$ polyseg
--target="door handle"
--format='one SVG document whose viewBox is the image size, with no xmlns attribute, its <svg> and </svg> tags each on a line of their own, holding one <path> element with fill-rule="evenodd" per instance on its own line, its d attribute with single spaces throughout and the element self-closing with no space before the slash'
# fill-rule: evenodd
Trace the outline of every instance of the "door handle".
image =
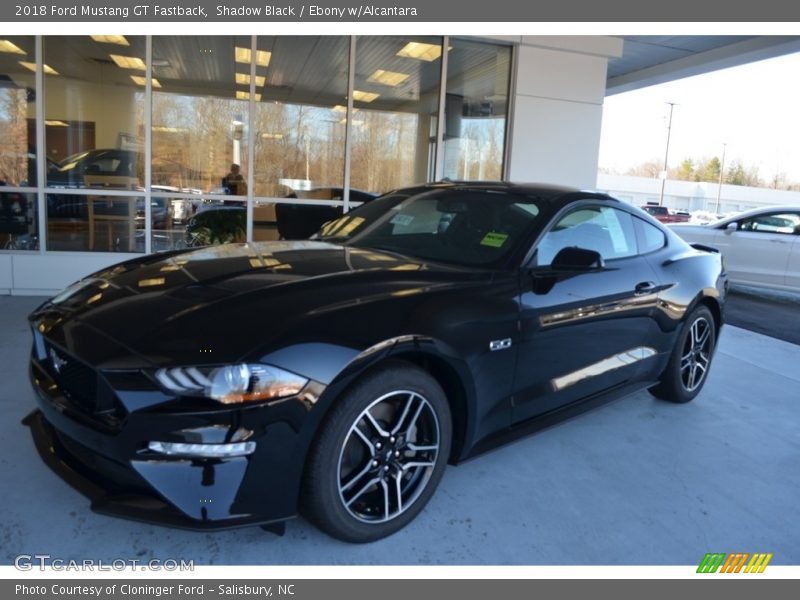
<svg viewBox="0 0 800 600">
<path fill-rule="evenodd" d="M 650 281 L 644 281 L 646 282 L 641 282 L 635 286 L 634 293 L 636 295 L 644 295 L 653 293 L 656 291 L 657 287 L 655 283 Z"/>
</svg>

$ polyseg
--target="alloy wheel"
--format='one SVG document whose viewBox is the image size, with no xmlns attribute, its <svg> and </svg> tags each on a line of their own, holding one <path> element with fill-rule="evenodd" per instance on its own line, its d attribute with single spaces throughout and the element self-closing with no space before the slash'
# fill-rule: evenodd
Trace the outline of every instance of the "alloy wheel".
<svg viewBox="0 0 800 600">
<path fill-rule="evenodd" d="M 338 489 L 341 502 L 351 516 L 365 523 L 380 523 L 390 521 L 408 510 L 421 495 L 433 474 L 440 448 L 440 427 L 436 413 L 428 400 L 419 393 L 406 390 L 389 392 L 375 400 L 357 417 L 344 440 L 338 462 Z"/>
<path fill-rule="evenodd" d="M 685 340 L 680 362 L 680 371 L 681 383 L 686 391 L 692 392 L 702 384 L 707 373 L 711 358 L 711 340 L 712 324 L 704 317 L 699 317 L 692 324 Z"/>
</svg>

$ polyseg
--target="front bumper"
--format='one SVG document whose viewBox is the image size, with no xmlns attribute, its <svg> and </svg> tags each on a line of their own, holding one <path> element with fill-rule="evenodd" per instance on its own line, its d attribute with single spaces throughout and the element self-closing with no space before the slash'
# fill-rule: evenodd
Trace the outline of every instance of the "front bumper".
<svg viewBox="0 0 800 600">
<path fill-rule="evenodd" d="M 34 356 L 30 369 L 31 379 L 38 396 L 38 408 L 22 421 L 30 428 L 38 451 L 47 465 L 66 482 L 90 500 L 92 510 L 117 517 L 193 530 L 213 530 L 282 522 L 295 516 L 307 441 L 302 433 L 308 407 L 297 401 L 288 401 L 272 407 L 261 406 L 223 410 L 185 412 L 158 405 L 130 412 L 118 411 L 113 420 L 97 420 L 81 406 L 76 406 L 60 388 L 54 376 Z M 184 436 L 210 430 L 229 431 L 250 430 L 257 451 L 246 457 L 220 458 L 183 458 L 158 455 L 146 449 L 149 440 L 181 442 L 198 441 Z M 98 373 L 99 389 L 108 385 L 108 379 Z"/>
</svg>

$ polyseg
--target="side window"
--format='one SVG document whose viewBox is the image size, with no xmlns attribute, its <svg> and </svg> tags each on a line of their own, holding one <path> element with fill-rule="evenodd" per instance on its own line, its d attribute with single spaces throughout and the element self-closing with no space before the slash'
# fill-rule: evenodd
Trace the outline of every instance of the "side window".
<svg viewBox="0 0 800 600">
<path fill-rule="evenodd" d="M 536 261 L 539 266 L 549 265 L 560 250 L 566 247 L 578 247 L 597 251 L 605 261 L 633 256 L 638 252 L 632 217 L 626 212 L 607 207 L 587 207 L 575 210 L 562 217 L 556 224 L 542 239 L 537 248 Z"/>
<path fill-rule="evenodd" d="M 739 221 L 738 228 L 739 231 L 745 231 L 769 233 L 794 234 L 800 234 L 800 214 L 794 213 L 773 213 L 775 214 L 760 215 Z"/>
<path fill-rule="evenodd" d="M 636 218 L 635 221 L 639 250 L 639 254 L 646 254 L 657 250 L 665 246 L 666 242 L 666 236 L 661 230 L 649 223 L 641 219 Z"/>
</svg>

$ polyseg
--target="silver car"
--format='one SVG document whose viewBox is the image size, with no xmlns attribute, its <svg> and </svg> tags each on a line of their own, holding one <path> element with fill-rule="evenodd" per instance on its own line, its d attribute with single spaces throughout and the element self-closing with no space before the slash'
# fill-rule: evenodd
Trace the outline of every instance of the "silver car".
<svg viewBox="0 0 800 600">
<path fill-rule="evenodd" d="M 672 225 L 671 229 L 690 243 L 699 243 L 719 249 L 725 258 L 730 281 L 734 283 L 800 292 L 800 206 L 774 206 L 755 209 L 731 216 L 707 225 Z"/>
</svg>

